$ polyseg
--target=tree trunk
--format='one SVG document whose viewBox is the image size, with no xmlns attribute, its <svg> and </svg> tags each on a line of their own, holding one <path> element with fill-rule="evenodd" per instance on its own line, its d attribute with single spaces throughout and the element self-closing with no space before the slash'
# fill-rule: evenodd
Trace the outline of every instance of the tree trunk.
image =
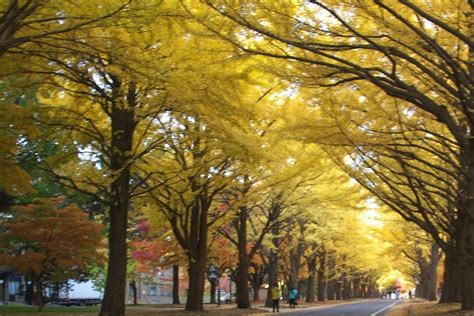
<svg viewBox="0 0 474 316">
<path fill-rule="evenodd" d="M 123 316 L 125 313 L 125 307 L 124 303 L 125 293 L 127 256 L 126 239 L 127 217 L 128 205 L 123 205 L 115 200 L 113 206 L 111 206 L 110 215 L 109 242 L 109 253 L 106 283 L 103 302 L 101 308 L 100 316 Z"/>
<path fill-rule="evenodd" d="M 353 286 L 352 291 L 352 298 L 361 298 L 360 278 L 358 273 L 355 273 L 353 278 L 352 281 Z"/>
<path fill-rule="evenodd" d="M 173 283 L 172 296 L 173 304 L 180 304 L 179 291 L 179 265 L 173 265 L 172 269 L 173 273 Z"/>
<path fill-rule="evenodd" d="M 191 229 L 191 245 L 190 254 L 188 258 L 189 286 L 187 303 L 185 307 L 186 311 L 203 311 L 203 298 L 205 279 L 207 252 L 207 207 L 205 209 L 201 209 L 197 205 L 196 208 L 193 212 L 195 217 L 199 217 L 199 221 L 192 223 L 195 227 Z"/>
<path fill-rule="evenodd" d="M 236 282 L 236 303 L 239 308 L 251 308 L 250 301 L 250 296 L 248 283 L 249 277 L 249 269 L 250 263 L 246 260 L 239 261 L 239 266 L 237 271 Z"/>
<path fill-rule="evenodd" d="M 132 288 L 133 298 L 133 305 L 138 305 L 138 298 L 137 287 L 136 280 L 133 280 L 129 282 L 130 287 Z"/>
<path fill-rule="evenodd" d="M 327 299 L 330 300 L 335 300 L 336 292 L 336 288 L 335 284 L 336 284 L 334 280 L 328 280 L 327 289 Z M 319 300 L 319 292 L 318 293 L 318 302 Z M 319 291 L 319 289 L 317 290 Z"/>
<path fill-rule="evenodd" d="M 188 311 L 203 311 L 203 300 L 205 277 L 205 272 L 206 268 L 205 263 L 207 261 L 198 259 L 196 260 L 189 260 L 189 267 L 188 271 L 189 275 L 189 287 L 187 300 L 185 309 Z"/>
<path fill-rule="evenodd" d="M 315 255 L 314 257 L 308 258 L 307 261 L 308 272 L 309 274 L 307 281 L 307 287 L 306 285 L 307 290 L 306 295 L 306 302 L 311 303 L 313 303 L 315 299 L 315 278 L 317 261 Z"/>
<path fill-rule="evenodd" d="M 336 300 L 341 300 L 343 299 L 343 295 L 342 280 L 337 280 L 335 284 L 335 288 Z"/>
<path fill-rule="evenodd" d="M 239 224 L 237 233 L 238 239 L 237 245 L 239 258 L 239 264 L 237 272 L 236 281 L 236 303 L 239 308 L 250 308 L 249 289 L 248 282 L 249 284 L 249 276 L 250 258 L 247 252 L 247 230 L 248 212 L 247 208 L 244 206 L 239 208 Z"/>
<path fill-rule="evenodd" d="M 209 195 L 207 185 L 204 186 L 197 181 L 192 180 L 192 192 L 201 192 L 195 196 L 195 200 L 191 209 L 191 215 L 189 221 L 189 234 L 186 238 L 188 264 L 189 284 L 188 296 L 185 309 L 187 311 L 203 311 L 203 295 L 204 291 L 207 256 L 208 247 L 207 243 L 208 233 L 208 214 L 212 199 Z M 175 225 L 174 230 L 178 229 Z"/>
<path fill-rule="evenodd" d="M 469 147 L 468 151 L 463 153 L 468 158 L 463 160 L 467 178 L 463 183 L 463 192 L 462 196 L 465 200 L 464 203 L 465 209 L 460 217 L 462 221 L 460 232 L 460 259 L 462 275 L 461 283 L 462 295 L 462 310 L 474 310 L 474 138 L 473 117 L 472 113 L 474 109 L 474 49 L 470 45 L 468 55 L 469 57 L 468 70 L 470 82 L 468 97 L 466 101 L 466 112 L 470 124 L 468 130 L 468 134 Z M 470 10 L 465 13 L 466 17 L 469 22 L 469 35 L 472 40 L 474 33 L 474 2 L 469 1 L 470 6 Z"/>
<path fill-rule="evenodd" d="M 417 285 L 416 283 L 416 287 L 415 292 L 417 297 L 423 298 L 425 297 L 424 290 L 422 284 L 423 283 L 419 280 L 417 281 L 419 281 Z"/>
<path fill-rule="evenodd" d="M 40 280 L 34 280 L 35 296 L 35 301 L 34 299 L 35 304 L 38 308 L 38 311 L 42 311 L 43 308 L 45 304 L 44 295 L 45 295 L 42 281 Z"/>
<path fill-rule="evenodd" d="M 273 287 L 275 282 L 278 282 L 278 271 L 279 267 L 278 266 L 279 262 L 278 257 L 278 253 L 276 249 L 279 249 L 279 244 L 280 242 L 279 237 L 273 237 L 272 242 L 274 247 L 270 253 L 269 263 L 267 271 L 268 271 L 268 279 L 269 285 L 267 293 L 267 297 L 265 307 L 272 307 L 271 291 Z M 271 229 L 273 236 L 278 236 L 280 231 L 279 229 L 279 225 L 275 224 Z"/>
<path fill-rule="evenodd" d="M 460 250 L 461 254 L 460 258 L 460 262 L 462 277 L 459 284 L 458 284 L 461 289 L 462 307 L 463 310 L 474 310 L 474 215 L 469 213 L 465 215 L 461 231 Z M 472 211 L 474 213 L 474 188 L 471 189 L 469 203 L 471 207 L 468 211 Z M 474 181 L 474 175 L 473 178 L 473 183 Z M 473 171 L 474 167 L 472 167 Z"/>
<path fill-rule="evenodd" d="M 464 196 L 466 200 L 466 210 L 465 215 L 461 217 L 463 219 L 460 232 L 461 232 L 460 240 L 461 266 L 463 276 L 461 281 L 462 295 L 462 310 L 474 310 L 474 131 L 472 127 L 472 112 L 474 108 L 474 89 L 473 85 L 474 79 L 474 50 L 471 45 L 469 48 L 469 63 L 468 65 L 469 77 L 471 84 L 469 88 L 469 96 L 467 100 L 469 116 L 471 120 L 469 130 L 469 150 L 468 155 L 469 159 L 467 165 L 467 179 L 465 186 Z M 474 2 L 469 1 L 470 11 L 466 12 L 466 17 L 469 22 L 469 34 L 471 38 L 474 36 Z"/>
<path fill-rule="evenodd" d="M 428 299 L 430 292 L 430 281 L 428 276 L 426 275 L 424 275 L 421 279 L 420 286 L 421 290 L 420 295 L 421 298 Z"/>
<path fill-rule="evenodd" d="M 324 250 L 322 251 L 321 251 L 318 257 L 319 257 L 319 269 L 317 270 L 318 276 L 318 293 L 317 295 L 318 301 L 322 302 L 326 300 L 326 293 L 328 290 L 327 286 L 326 261 L 326 251 Z M 332 299 L 334 299 L 334 292 L 332 289 Z"/>
<path fill-rule="evenodd" d="M 367 288 L 367 296 L 370 298 L 376 298 L 380 297 L 380 293 L 381 294 L 378 290 L 375 285 L 375 282 L 371 279 L 373 278 L 369 276 L 367 282 L 368 283 Z"/>
<path fill-rule="evenodd" d="M 259 295 L 260 285 L 254 283 L 252 286 L 253 292 L 253 301 L 255 302 L 259 300 Z"/>
<path fill-rule="evenodd" d="M 346 300 L 350 299 L 352 298 L 351 281 L 348 276 L 344 273 L 343 280 L 343 299 Z"/>
<path fill-rule="evenodd" d="M 428 270 L 429 281 L 427 289 L 427 296 L 426 298 L 431 301 L 436 301 L 437 299 L 437 269 L 441 255 L 440 254 L 439 246 L 437 244 L 433 244 L 431 248 L 430 261 L 428 267 L 427 266 Z"/>
<path fill-rule="evenodd" d="M 268 265 L 267 272 L 268 270 L 268 282 L 269 286 L 267 291 L 267 295 L 265 305 L 265 307 L 272 307 L 271 291 L 274 285 L 274 283 L 278 281 L 277 276 L 277 271 L 276 264 L 277 258 L 274 258 L 278 255 L 272 250 L 270 254 L 270 259 Z"/>
<path fill-rule="evenodd" d="M 210 291 L 210 304 L 215 304 L 217 303 L 216 298 L 217 280 L 215 281 L 211 281 L 209 282 L 211 286 Z"/>
<path fill-rule="evenodd" d="M 297 288 L 299 281 L 299 274 L 301 267 L 301 259 L 303 255 L 304 248 L 304 244 L 305 222 L 303 221 L 298 221 L 298 226 L 299 230 L 298 233 L 299 237 L 298 238 L 296 247 L 291 247 L 289 251 L 290 255 L 290 269 L 288 287 L 288 291 L 292 288 Z M 291 241 L 291 232 L 289 232 L 290 243 Z M 293 227 L 291 224 L 289 227 Z"/>
<path fill-rule="evenodd" d="M 254 273 L 250 273 L 250 279 L 253 291 L 253 301 L 258 301 L 259 299 L 259 291 L 265 279 L 266 274 L 266 270 L 264 266 L 265 265 L 257 264 L 252 264 Z"/>
<path fill-rule="evenodd" d="M 296 298 L 298 299 L 302 299 L 306 297 L 307 289 L 307 280 L 300 280 L 298 281 L 297 290 L 297 294 Z"/>
<path fill-rule="evenodd" d="M 29 279 L 25 277 L 24 281 L 25 285 L 25 303 L 33 305 L 34 303 L 35 298 L 34 287 L 32 280 L 29 280 Z"/>
<path fill-rule="evenodd" d="M 445 269 L 443 279 L 442 293 L 440 303 L 444 303 L 461 302 L 461 288 L 460 286 L 461 282 L 460 265 L 459 258 L 455 251 L 454 246 L 449 249 L 445 249 Z"/>
<path fill-rule="evenodd" d="M 111 192 L 113 199 L 110 206 L 109 238 L 108 243 L 109 252 L 106 282 L 103 302 L 101 306 L 100 316 L 121 316 L 125 315 L 125 295 L 126 283 L 127 249 L 126 238 L 127 234 L 128 214 L 130 195 L 130 175 L 129 156 L 132 149 L 134 129 L 136 125 L 134 114 L 136 91 L 136 86 L 132 83 L 129 87 L 127 97 L 127 105 L 121 102 L 117 102 L 112 105 L 110 117 L 112 126 L 111 131 L 111 151 L 110 156 L 112 172 L 118 174 L 111 184 Z M 118 90 L 120 84 L 118 81 L 114 82 Z"/>
<path fill-rule="evenodd" d="M 436 281 L 437 279 L 435 276 L 433 279 L 428 281 L 426 285 L 425 296 L 426 299 L 430 301 L 437 301 L 436 285 Z"/>
<path fill-rule="evenodd" d="M 365 277 L 364 279 L 361 279 L 360 284 L 360 297 L 363 298 L 368 298 L 368 290 L 367 285 Z"/>
<path fill-rule="evenodd" d="M 340 299 L 340 294 L 338 298 L 337 294 L 337 278 L 335 269 L 336 265 L 335 259 L 333 253 L 329 253 L 328 266 L 328 300 Z"/>
</svg>

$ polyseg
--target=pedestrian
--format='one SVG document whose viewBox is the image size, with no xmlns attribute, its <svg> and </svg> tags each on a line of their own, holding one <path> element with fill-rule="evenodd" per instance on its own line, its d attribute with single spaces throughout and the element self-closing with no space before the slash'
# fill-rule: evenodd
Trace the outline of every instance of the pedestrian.
<svg viewBox="0 0 474 316">
<path fill-rule="evenodd" d="M 292 308 L 294 309 L 296 307 L 297 303 L 296 301 L 298 292 L 296 288 L 292 287 L 289 292 L 288 295 L 290 305 L 290 309 Z"/>
<path fill-rule="evenodd" d="M 275 282 L 271 291 L 272 304 L 273 312 L 279 312 L 279 303 L 281 295 L 281 292 L 277 282 Z"/>
<path fill-rule="evenodd" d="M 411 290 L 410 289 L 408 293 L 409 299 L 413 299 L 412 298 L 413 295 Z"/>
</svg>

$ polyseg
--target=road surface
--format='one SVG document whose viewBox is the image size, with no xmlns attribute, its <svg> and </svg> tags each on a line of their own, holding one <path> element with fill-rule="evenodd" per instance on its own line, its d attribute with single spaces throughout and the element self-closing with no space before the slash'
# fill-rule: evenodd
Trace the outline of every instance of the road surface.
<svg viewBox="0 0 474 316">
<path fill-rule="evenodd" d="M 379 299 L 377 300 L 372 300 L 332 306 L 321 308 L 309 308 L 288 312 L 290 311 L 286 311 L 280 314 L 295 316 L 382 316 L 393 306 L 398 303 L 400 303 L 403 301 L 385 300 Z"/>
</svg>

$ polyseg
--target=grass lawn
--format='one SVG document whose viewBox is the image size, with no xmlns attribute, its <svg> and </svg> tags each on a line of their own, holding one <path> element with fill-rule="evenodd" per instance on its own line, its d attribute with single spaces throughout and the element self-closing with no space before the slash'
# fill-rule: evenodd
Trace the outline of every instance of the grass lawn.
<svg viewBox="0 0 474 316">
<path fill-rule="evenodd" d="M 412 311 L 415 316 L 445 316 L 452 315 L 450 316 L 456 315 L 461 316 L 474 316 L 474 312 L 462 312 L 460 309 L 462 305 L 454 303 L 441 304 L 434 302 L 424 302 L 422 303 L 416 303 L 412 305 Z"/>
<path fill-rule="evenodd" d="M 265 311 L 253 309 L 243 310 L 232 307 L 218 308 L 207 308 L 205 312 L 200 313 L 196 312 L 192 313 L 184 312 L 184 307 L 151 305 L 141 305 L 137 306 L 127 306 L 126 309 L 127 310 L 126 314 L 133 316 L 162 316 L 193 315 L 220 316 L 224 314 L 227 316 L 232 316 L 253 314 L 254 316 L 263 315 Z M 36 307 L 21 305 L 12 304 L 8 305 L 0 305 L 0 316 L 9 315 L 27 316 L 33 314 L 41 316 L 96 316 L 100 309 L 100 306 L 85 307 L 45 307 L 40 313 Z"/>
<path fill-rule="evenodd" d="M 100 310 L 100 306 L 82 307 L 76 307 L 50 306 L 44 307 L 41 313 L 38 312 L 38 308 L 36 307 L 24 305 L 9 304 L 7 305 L 0 305 L 0 315 L 8 314 L 31 313 L 39 313 L 37 314 L 46 313 L 56 313 L 54 314 L 60 313 L 64 314 L 91 313 L 96 313 Z"/>
<path fill-rule="evenodd" d="M 474 316 L 474 312 L 463 312 L 460 310 L 461 304 L 452 303 L 448 304 L 440 304 L 436 302 L 431 302 L 421 299 L 412 299 L 414 300 L 407 301 L 402 304 L 398 304 L 389 310 L 386 316 L 453 316 Z"/>
</svg>

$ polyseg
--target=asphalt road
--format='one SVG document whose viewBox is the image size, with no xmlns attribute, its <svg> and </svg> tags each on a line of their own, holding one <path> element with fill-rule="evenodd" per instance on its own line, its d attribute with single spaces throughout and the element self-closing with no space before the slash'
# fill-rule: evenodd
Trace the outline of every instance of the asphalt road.
<svg viewBox="0 0 474 316">
<path fill-rule="evenodd" d="M 389 310 L 391 306 L 403 301 L 385 300 L 380 299 L 378 300 L 374 300 L 358 302 L 347 304 L 333 306 L 322 308 L 309 308 L 302 310 L 297 310 L 289 312 L 285 311 L 284 315 L 301 316 L 383 316 Z"/>
</svg>

